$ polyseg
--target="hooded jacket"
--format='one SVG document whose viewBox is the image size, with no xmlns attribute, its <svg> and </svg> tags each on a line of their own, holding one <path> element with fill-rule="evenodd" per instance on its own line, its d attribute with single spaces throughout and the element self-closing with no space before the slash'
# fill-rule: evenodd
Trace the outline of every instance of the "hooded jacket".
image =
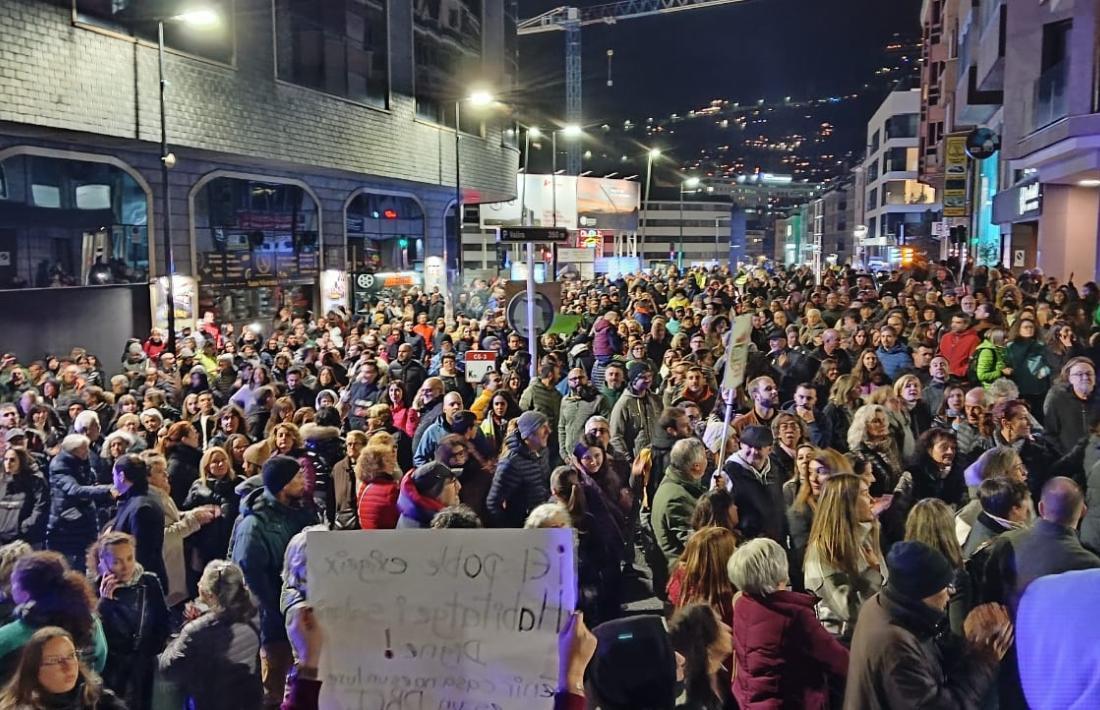
<svg viewBox="0 0 1100 710">
<path fill-rule="evenodd" d="M 404 529 L 429 528 L 432 519 L 444 506 L 443 502 L 439 500 L 420 493 L 413 482 L 412 475 L 410 472 L 403 477 L 399 486 L 400 490 L 396 504 L 399 515 L 396 525 L 396 529 Z"/>
<path fill-rule="evenodd" d="M 389 476 L 377 476 L 362 489 L 358 501 L 357 510 L 359 527 L 363 530 L 386 529 L 396 529 L 400 515 L 398 507 L 399 489 L 399 483 Z"/>
<path fill-rule="evenodd" d="M 739 528 L 745 539 L 763 536 L 768 537 L 786 547 L 786 509 L 780 477 L 769 459 L 761 470 L 754 469 L 737 452 L 727 459 L 723 469 L 739 513 Z"/>
<path fill-rule="evenodd" d="M 306 527 L 319 521 L 313 511 L 307 507 L 293 507 L 283 504 L 264 487 L 252 491 L 242 500 L 240 520 L 234 530 L 230 546 L 230 559 L 241 567 L 247 584 L 259 602 L 261 614 L 261 636 L 264 644 L 286 640 L 286 632 L 279 606 L 283 560 L 286 548 L 292 537 Z"/>
<path fill-rule="evenodd" d="M 635 394 L 629 385 L 624 391 L 612 410 L 610 420 L 611 442 L 614 447 L 635 457 L 654 440 L 660 415 L 662 410 L 660 400 L 656 395 L 649 391 L 642 395 Z"/>
<path fill-rule="evenodd" d="M 886 349 L 880 345 L 876 350 L 876 354 L 888 378 L 892 381 L 896 379 L 901 374 L 913 366 L 913 362 L 912 357 L 907 347 L 902 342 L 896 342 L 892 348 Z"/>
<path fill-rule="evenodd" d="M 546 450 L 535 452 L 531 450 L 516 429 L 505 441 L 506 453 L 499 459 L 486 502 L 488 514 L 493 527 L 522 528 L 528 514 L 537 506 L 547 501 L 550 497 L 548 456 Z"/>
<path fill-rule="evenodd" d="M 314 476 L 313 494 L 315 503 L 324 513 L 326 519 L 330 526 L 334 523 L 336 508 L 335 493 L 332 483 L 332 471 L 336 464 L 345 456 L 346 450 L 339 427 L 317 425 L 313 423 L 306 423 L 301 428 L 306 458 L 312 467 Z"/>
</svg>

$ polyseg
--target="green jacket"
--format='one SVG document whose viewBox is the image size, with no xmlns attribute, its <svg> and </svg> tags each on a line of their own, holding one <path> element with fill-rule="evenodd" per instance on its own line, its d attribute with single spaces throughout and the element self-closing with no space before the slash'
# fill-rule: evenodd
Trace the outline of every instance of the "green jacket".
<svg viewBox="0 0 1100 710">
<path fill-rule="evenodd" d="M 38 629 L 21 619 L 17 619 L 0 627 L 0 658 L 6 658 L 11 654 L 19 652 Z M 97 673 L 102 673 L 106 663 L 108 651 L 105 635 L 99 617 L 93 615 L 93 644 L 91 648 L 85 649 L 80 649 L 82 659 Z"/>
<path fill-rule="evenodd" d="M 690 520 L 698 500 L 707 491 L 703 481 L 694 481 L 680 475 L 676 469 L 669 467 L 654 496 L 651 507 L 651 522 L 656 542 L 664 555 L 667 563 L 671 566 L 683 551 L 688 537 L 692 532 Z"/>
<path fill-rule="evenodd" d="M 1005 349 L 1005 358 L 1008 367 L 1014 369 L 1011 378 L 1017 385 L 1022 395 L 1035 395 L 1044 394 L 1050 387 L 1051 369 L 1047 363 L 1045 356 L 1045 346 L 1035 338 L 1021 339 L 1008 343 Z"/>
<path fill-rule="evenodd" d="M 1005 348 L 996 346 L 988 340 L 983 340 L 978 346 L 973 355 L 976 359 L 976 375 L 980 384 L 987 387 L 996 380 L 1004 376 L 1001 371 L 1008 366 L 1004 356 Z"/>
<path fill-rule="evenodd" d="M 562 396 L 555 388 L 546 386 L 541 380 L 535 377 L 521 395 L 519 403 L 520 409 L 524 411 L 536 411 L 542 413 L 548 418 L 552 431 L 556 434 L 559 417 Z"/>
</svg>

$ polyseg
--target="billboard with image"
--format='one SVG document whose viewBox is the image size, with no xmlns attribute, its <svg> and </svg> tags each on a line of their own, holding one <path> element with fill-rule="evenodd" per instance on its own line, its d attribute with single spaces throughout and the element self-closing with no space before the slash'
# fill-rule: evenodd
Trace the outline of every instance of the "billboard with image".
<svg viewBox="0 0 1100 710">
<path fill-rule="evenodd" d="M 516 199 L 506 202 L 480 205 L 481 226 L 485 228 L 520 225 L 564 227 L 568 229 L 593 228 L 623 232 L 637 231 L 640 206 L 640 185 L 632 181 L 557 175 L 517 175 Z"/>
</svg>

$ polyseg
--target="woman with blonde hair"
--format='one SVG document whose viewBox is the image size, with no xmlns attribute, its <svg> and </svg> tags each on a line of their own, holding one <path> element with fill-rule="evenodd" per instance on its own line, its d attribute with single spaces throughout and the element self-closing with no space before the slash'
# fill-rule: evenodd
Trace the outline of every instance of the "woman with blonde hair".
<svg viewBox="0 0 1100 710">
<path fill-rule="evenodd" d="M 907 373 L 899 376 L 893 386 L 893 393 L 901 405 L 897 414 L 899 418 L 904 420 L 913 438 L 918 439 L 923 432 L 930 428 L 934 416 L 922 396 L 923 388 L 919 378 L 915 374 Z"/>
<path fill-rule="evenodd" d="M 804 568 L 806 589 L 816 594 L 821 600 L 818 604 L 818 615 L 826 629 L 841 639 L 850 640 L 861 605 L 883 586 L 885 566 L 879 544 L 879 528 L 872 509 L 872 501 L 867 483 L 854 474 L 841 474 L 828 478 L 815 511 L 806 552 Z"/>
<path fill-rule="evenodd" d="M 831 387 L 828 401 L 823 410 L 823 415 L 827 422 L 830 432 L 830 448 L 845 454 L 849 449 L 846 435 L 851 425 L 855 412 L 862 406 L 861 392 L 857 381 L 852 375 L 840 375 Z"/>
<path fill-rule="evenodd" d="M 956 537 L 954 514 L 947 504 L 937 498 L 927 498 L 916 503 L 906 517 L 904 540 L 921 542 L 938 551 L 948 560 L 955 572 L 955 579 L 947 609 L 951 632 L 963 636 L 963 622 L 974 605 L 973 592 L 970 577 L 965 568 L 962 550 Z"/>
<path fill-rule="evenodd" d="M 702 603 L 711 606 L 725 623 L 732 625 L 733 597 L 737 591 L 728 578 L 727 565 L 736 547 L 736 538 L 729 529 L 718 527 L 705 527 L 695 532 L 688 538 L 683 552 L 672 570 L 666 589 L 669 601 L 678 609 L 694 603 Z"/>
<path fill-rule="evenodd" d="M 211 447 L 204 455 L 200 463 L 200 479 L 193 484 L 181 509 L 187 511 L 204 509 L 216 510 L 217 519 L 203 529 L 194 539 L 191 569 L 199 575 L 209 562 L 226 557 L 232 529 L 239 513 L 240 501 L 236 488 L 239 483 L 229 454 L 222 447 Z"/>
<path fill-rule="evenodd" d="M 360 530 L 395 529 L 399 516 L 397 505 L 399 493 L 399 477 L 396 447 L 385 440 L 393 438 L 383 431 L 372 436 L 356 462 L 355 473 L 360 486 L 357 508 Z"/>
<path fill-rule="evenodd" d="M 809 349 L 813 348 L 820 344 L 822 333 L 826 330 L 827 326 L 822 317 L 820 310 L 813 308 L 807 308 L 803 315 L 802 324 L 799 330 L 798 342 L 803 346 Z"/>
<path fill-rule="evenodd" d="M 876 497 L 892 493 L 900 480 L 902 472 L 901 456 L 895 439 L 891 436 L 889 414 L 884 406 L 877 404 L 868 404 L 857 410 L 847 434 L 849 446 L 849 456 L 862 456 L 870 461 L 875 481 L 871 487 L 871 494 Z"/>
</svg>

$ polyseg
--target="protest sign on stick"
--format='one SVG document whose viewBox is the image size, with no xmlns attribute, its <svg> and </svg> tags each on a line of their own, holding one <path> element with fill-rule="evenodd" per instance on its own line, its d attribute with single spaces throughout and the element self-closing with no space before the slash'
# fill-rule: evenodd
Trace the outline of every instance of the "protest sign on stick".
<svg viewBox="0 0 1100 710">
<path fill-rule="evenodd" d="M 551 708 L 558 678 L 557 637 L 577 603 L 573 531 L 568 529 L 529 530 L 402 530 L 355 533 L 320 531 L 307 534 L 309 597 L 326 638 L 321 666 L 321 710 L 495 710 Z"/>
</svg>

